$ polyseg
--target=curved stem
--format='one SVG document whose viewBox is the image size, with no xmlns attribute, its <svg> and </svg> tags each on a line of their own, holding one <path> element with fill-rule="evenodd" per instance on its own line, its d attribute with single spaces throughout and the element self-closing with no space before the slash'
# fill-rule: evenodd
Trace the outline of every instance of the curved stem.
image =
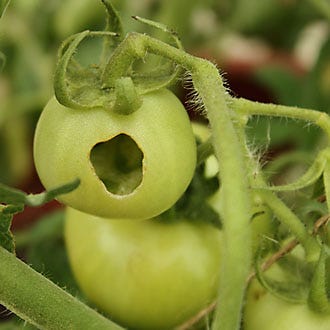
<svg viewBox="0 0 330 330">
<path fill-rule="evenodd" d="M 318 126 L 325 131 L 325 132 L 330 140 L 330 117 L 326 113 L 310 109 L 306 109 L 289 106 L 270 104 L 272 103 L 261 103 L 252 101 L 242 98 L 237 99 L 232 97 L 231 102 L 232 108 L 236 111 L 242 114 L 253 115 L 259 115 L 291 118 L 295 119 L 299 119 L 310 122 Z"/>
<path fill-rule="evenodd" d="M 123 330 L 124 329 L 104 317 L 78 300 L 32 269 L 0 246 L 0 303 L 13 312 L 25 320 L 41 329 L 52 329 L 56 330 L 67 329 Z"/>
</svg>

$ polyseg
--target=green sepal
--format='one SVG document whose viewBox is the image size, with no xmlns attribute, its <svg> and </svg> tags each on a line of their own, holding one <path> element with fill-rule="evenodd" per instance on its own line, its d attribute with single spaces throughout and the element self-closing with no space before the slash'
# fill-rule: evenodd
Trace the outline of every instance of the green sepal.
<svg viewBox="0 0 330 330">
<path fill-rule="evenodd" d="M 112 4 L 111 1 L 107 0 L 101 0 L 103 4 L 105 7 L 107 15 L 106 18 L 106 24 L 105 31 L 107 31 L 111 32 L 111 31 L 119 36 L 118 41 L 121 41 L 123 38 L 123 27 L 120 16 Z"/>
<path fill-rule="evenodd" d="M 24 209 L 23 205 L 0 205 L 0 246 L 1 246 L 10 252 L 13 253 L 15 252 L 15 244 L 13 236 L 10 230 L 11 225 L 13 217 L 14 214 L 20 212 Z"/>
<path fill-rule="evenodd" d="M 90 109 L 96 107 L 106 107 L 114 101 L 114 95 L 102 87 L 101 81 L 99 80 L 101 68 L 96 65 L 88 68 L 83 67 L 72 58 L 76 52 L 78 47 L 84 39 L 90 36 L 98 36 L 117 37 L 116 33 L 104 31 L 105 32 L 94 32 L 87 30 L 69 37 L 63 42 L 58 52 L 58 59 L 55 70 L 54 85 L 55 95 L 58 101 L 64 106 L 75 109 Z"/>
<path fill-rule="evenodd" d="M 255 188 L 259 189 L 263 189 L 275 191 L 292 191 L 304 188 L 311 185 L 317 181 L 321 176 L 324 170 L 326 164 L 329 158 L 329 149 L 327 148 L 319 153 L 312 165 L 308 169 L 299 179 L 292 183 L 285 185 L 272 186 L 258 187 Z"/>
<path fill-rule="evenodd" d="M 174 41 L 177 47 L 178 48 L 183 50 L 183 47 L 181 42 L 176 31 L 170 28 L 166 25 L 159 22 L 157 22 L 144 18 L 137 16 L 133 16 L 131 17 L 138 21 L 145 24 L 160 30 L 170 35 L 171 37 Z"/>
<path fill-rule="evenodd" d="M 254 262 L 256 276 L 261 285 L 269 292 L 275 296 L 290 303 L 306 303 L 308 296 L 308 291 L 310 280 L 310 270 L 304 261 L 298 258 L 291 256 L 285 256 L 276 263 L 280 266 L 281 275 L 273 278 L 271 276 L 267 276 L 265 272 L 261 268 L 263 257 L 265 254 L 265 249 L 261 246 L 257 251 Z"/>
<path fill-rule="evenodd" d="M 142 94 L 150 92 L 158 89 L 167 87 L 171 85 L 175 82 L 182 71 L 180 67 L 170 60 L 166 60 L 164 64 L 159 64 L 156 68 L 145 73 L 134 72 L 132 75 L 132 78 L 134 82 L 138 87 Z M 136 20 L 151 27 L 155 28 L 163 32 L 168 35 L 173 40 L 174 46 L 182 50 L 184 49 L 176 31 L 168 27 L 167 25 L 144 18 L 137 16 L 131 16 Z"/>
<path fill-rule="evenodd" d="M 124 77 L 117 79 L 115 87 L 115 95 L 116 97 L 113 110 L 118 113 L 124 115 L 128 115 L 132 113 L 140 108 L 142 104 L 142 100 L 135 87 L 134 83 L 130 77 Z"/>
<path fill-rule="evenodd" d="M 106 62 L 109 57 L 115 46 L 117 46 L 120 41 L 122 41 L 124 36 L 123 27 L 120 16 L 112 4 L 110 0 L 101 0 L 106 10 L 106 25 L 104 31 L 109 31 L 107 32 L 115 33 L 117 37 L 112 39 L 105 37 L 103 41 L 101 57 L 100 62 L 100 67 L 104 67 L 106 64 Z"/>
<path fill-rule="evenodd" d="M 315 268 L 314 274 L 312 279 L 311 284 L 310 290 L 308 298 L 308 304 L 311 309 L 318 313 L 330 315 L 330 304 L 329 297 L 330 293 L 329 284 L 329 280 L 330 254 L 330 248 L 323 243 L 322 247 L 319 260 Z"/>
</svg>

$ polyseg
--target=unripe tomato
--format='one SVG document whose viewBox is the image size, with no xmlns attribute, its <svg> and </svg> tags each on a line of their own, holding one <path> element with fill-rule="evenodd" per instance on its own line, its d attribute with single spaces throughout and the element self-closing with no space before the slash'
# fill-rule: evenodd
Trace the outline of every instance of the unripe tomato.
<svg viewBox="0 0 330 330">
<path fill-rule="evenodd" d="M 275 296 L 268 292 L 256 281 L 254 281 L 248 291 L 247 300 L 245 305 L 244 318 L 244 330 L 326 330 L 330 330 L 330 315 L 326 315 L 318 314 L 310 310 L 306 304 L 295 304 L 287 302 Z"/>
<path fill-rule="evenodd" d="M 173 205 L 185 191 L 193 175 L 196 163 L 196 151 L 195 140 L 187 113 L 178 99 L 169 90 L 163 89 L 143 95 L 143 104 L 137 111 L 128 115 L 122 115 L 108 109 L 98 108 L 87 110 L 77 110 L 64 107 L 53 97 L 49 102 L 42 113 L 36 128 L 34 144 L 34 158 L 37 171 L 42 182 L 47 190 L 69 182 L 77 178 L 81 180 L 80 186 L 74 191 L 59 198 L 61 202 L 84 212 L 110 218 L 150 218 L 161 213 Z"/>
<path fill-rule="evenodd" d="M 102 310 L 109 314 L 111 319 L 128 328 L 150 330 L 172 329 L 194 315 L 200 310 L 215 299 L 219 283 L 221 240 L 222 242 L 222 232 L 205 221 L 196 221 L 190 222 L 185 219 L 178 219 L 171 221 L 156 218 L 148 220 L 112 220 L 100 218 L 68 208 L 66 212 L 65 236 L 68 254 L 71 266 L 76 279 L 85 295 Z"/>
</svg>

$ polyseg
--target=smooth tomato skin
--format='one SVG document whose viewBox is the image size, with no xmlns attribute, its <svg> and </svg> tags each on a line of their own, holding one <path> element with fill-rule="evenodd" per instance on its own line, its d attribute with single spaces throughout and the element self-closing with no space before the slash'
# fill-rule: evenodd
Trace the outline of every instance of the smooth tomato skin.
<svg viewBox="0 0 330 330">
<path fill-rule="evenodd" d="M 68 254 L 72 270 L 79 285 L 86 296 L 102 310 L 109 314 L 109 317 L 123 326 L 136 329 L 150 329 L 154 330 L 171 329 L 180 324 L 203 308 L 215 298 L 219 282 L 220 256 L 222 237 L 221 231 L 204 222 L 189 222 L 185 219 L 167 223 L 165 220 L 154 219 L 137 221 L 133 220 L 115 220 L 103 219 L 68 208 L 66 214 L 65 236 Z"/>
<path fill-rule="evenodd" d="M 79 177 L 81 181 L 80 186 L 75 190 L 58 198 L 63 203 L 84 212 L 107 218 L 135 218 L 146 219 L 151 218 L 161 213 L 173 205 L 183 193 L 192 179 L 196 163 L 196 149 L 195 140 L 189 118 L 183 106 L 172 92 L 164 89 L 143 95 L 143 104 L 138 110 L 129 115 L 122 115 L 110 110 L 99 108 L 88 110 L 77 110 L 64 107 L 53 97 L 49 102 L 42 113 L 36 128 L 34 143 L 34 158 L 37 171 L 42 183 L 47 190 L 72 181 Z M 108 191 L 103 183 L 96 174 L 90 159 L 90 152 L 96 144 L 112 139 L 120 134 L 124 134 L 132 139 L 143 153 L 143 162 L 141 168 L 143 177 L 141 183 L 130 193 L 119 195 Z"/>
<path fill-rule="evenodd" d="M 244 330 L 326 330 L 330 330 L 330 315 L 326 315 L 318 314 L 310 310 L 306 304 L 293 304 L 280 299 L 268 292 L 255 280 L 251 285 L 248 291 L 247 299 L 244 312 Z"/>
</svg>

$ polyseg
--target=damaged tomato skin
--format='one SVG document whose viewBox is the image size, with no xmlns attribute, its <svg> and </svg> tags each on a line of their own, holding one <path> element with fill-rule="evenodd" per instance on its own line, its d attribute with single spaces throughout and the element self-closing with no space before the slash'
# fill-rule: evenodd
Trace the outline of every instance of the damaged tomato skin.
<svg viewBox="0 0 330 330">
<path fill-rule="evenodd" d="M 156 216 L 172 206 L 183 193 L 191 181 L 196 166 L 196 149 L 195 140 L 189 118 L 183 106 L 173 93 L 165 89 L 162 89 L 143 95 L 143 104 L 138 110 L 128 115 L 124 115 L 116 113 L 110 109 L 98 108 L 87 110 L 70 109 L 59 104 L 55 97 L 50 100 L 42 113 L 36 128 L 34 143 L 34 160 L 38 174 L 45 188 L 49 190 L 80 178 L 80 186 L 75 190 L 58 198 L 62 203 L 88 213 L 109 218 L 127 218 L 146 219 Z M 118 195 L 107 190 L 105 185 L 96 174 L 90 159 L 91 150 L 98 144 L 110 140 L 120 135 L 125 135 L 134 141 L 143 154 L 143 159 L 141 167 L 142 175 L 142 182 L 130 193 Z"/>
</svg>

